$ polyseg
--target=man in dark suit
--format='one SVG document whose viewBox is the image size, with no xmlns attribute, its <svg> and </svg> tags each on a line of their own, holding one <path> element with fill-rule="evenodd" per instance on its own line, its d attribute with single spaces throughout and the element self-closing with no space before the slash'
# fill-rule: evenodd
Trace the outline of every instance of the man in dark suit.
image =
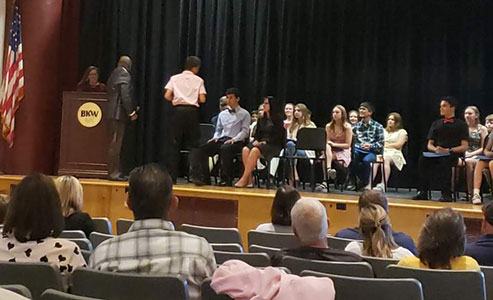
<svg viewBox="0 0 493 300">
<path fill-rule="evenodd" d="M 137 112 L 136 105 L 132 96 L 132 85 L 130 72 L 132 63 L 128 56 L 122 56 L 119 60 L 117 67 L 113 70 L 107 83 L 108 103 L 107 119 L 109 120 L 110 136 L 110 144 L 108 150 L 108 160 L 107 164 L 109 180 L 126 180 L 121 173 L 120 166 L 120 155 L 126 126 L 129 121 L 133 121 L 137 119 Z"/>
</svg>

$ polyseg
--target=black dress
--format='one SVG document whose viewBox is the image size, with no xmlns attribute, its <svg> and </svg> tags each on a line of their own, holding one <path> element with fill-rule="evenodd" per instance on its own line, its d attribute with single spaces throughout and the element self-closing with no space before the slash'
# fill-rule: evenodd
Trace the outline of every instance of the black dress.
<svg viewBox="0 0 493 300">
<path fill-rule="evenodd" d="M 81 230 L 85 233 L 87 238 L 89 238 L 90 233 L 94 231 L 94 224 L 91 218 L 87 213 L 82 212 L 78 211 L 80 212 L 75 212 L 70 215 L 67 217 L 65 217 L 65 230 Z"/>
<path fill-rule="evenodd" d="M 262 117 L 258 120 L 257 125 L 254 136 L 254 140 L 260 142 L 267 142 L 264 144 L 257 146 L 259 149 L 263 158 L 269 160 L 273 157 L 279 154 L 283 148 L 285 144 L 286 138 L 286 131 L 283 125 L 282 120 L 273 120 L 269 118 Z M 251 149 L 255 146 L 251 143 L 247 147 Z"/>
</svg>

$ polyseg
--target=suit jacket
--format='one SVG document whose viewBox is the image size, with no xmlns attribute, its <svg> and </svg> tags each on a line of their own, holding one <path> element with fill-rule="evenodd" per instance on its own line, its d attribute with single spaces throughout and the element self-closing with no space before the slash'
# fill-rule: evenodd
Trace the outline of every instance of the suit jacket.
<svg viewBox="0 0 493 300">
<path fill-rule="evenodd" d="M 132 95 L 132 85 L 130 73 L 123 67 L 117 67 L 112 72 L 108 80 L 106 89 L 108 94 L 108 103 L 109 101 L 107 116 L 108 119 L 112 120 L 129 121 L 129 116 L 135 109 L 135 104 Z"/>
</svg>

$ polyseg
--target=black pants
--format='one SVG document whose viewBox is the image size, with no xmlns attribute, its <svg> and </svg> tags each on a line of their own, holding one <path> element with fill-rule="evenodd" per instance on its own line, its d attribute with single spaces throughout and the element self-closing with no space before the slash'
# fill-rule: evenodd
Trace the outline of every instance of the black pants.
<svg viewBox="0 0 493 300">
<path fill-rule="evenodd" d="M 209 171 L 208 158 L 217 154 L 220 154 L 221 178 L 222 180 L 227 181 L 231 180 L 234 176 L 234 167 L 233 162 L 236 155 L 241 152 L 243 147 L 245 146 L 245 142 L 236 142 L 233 144 L 225 144 L 224 142 L 230 138 L 223 138 L 215 142 L 211 142 L 204 144 L 197 148 L 192 150 L 189 157 L 191 169 L 191 176 L 201 180 L 207 183 L 210 181 L 210 175 Z"/>
<path fill-rule="evenodd" d="M 418 187 L 420 191 L 429 191 L 431 186 L 437 188 L 444 193 L 450 194 L 451 192 L 452 167 L 457 164 L 458 158 L 454 155 L 449 156 L 432 158 L 421 156 L 418 161 L 419 169 L 419 183 Z M 433 186 L 430 185 L 430 181 L 434 183 Z"/>
<path fill-rule="evenodd" d="M 180 150 L 185 149 L 192 149 L 197 147 L 199 142 L 200 134 L 199 111 L 197 107 L 191 106 L 175 106 L 173 110 L 172 123 L 172 130 L 170 130 L 172 137 L 172 149 L 168 163 L 169 171 L 174 181 L 178 176 L 178 172 L 180 160 Z"/>
<path fill-rule="evenodd" d="M 123 139 L 125 134 L 126 122 L 118 120 L 109 120 L 110 139 L 110 143 L 108 149 L 108 155 L 107 168 L 109 177 L 116 178 L 120 176 L 120 158 L 122 146 Z"/>
</svg>

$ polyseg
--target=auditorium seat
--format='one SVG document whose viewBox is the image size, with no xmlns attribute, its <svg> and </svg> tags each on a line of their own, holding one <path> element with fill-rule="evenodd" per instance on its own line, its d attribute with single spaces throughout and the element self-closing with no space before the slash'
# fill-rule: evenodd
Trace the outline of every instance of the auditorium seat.
<svg viewBox="0 0 493 300">
<path fill-rule="evenodd" d="M 17 284 L 13 284 L 11 285 L 0 285 L 0 288 L 2 288 L 6 290 L 8 290 L 24 297 L 29 298 L 27 299 L 32 299 L 32 297 L 31 293 L 27 287 L 23 285 Z"/>
<path fill-rule="evenodd" d="M 493 267 L 489 266 L 481 266 L 481 271 L 483 272 L 484 276 L 486 291 L 486 296 L 488 300 L 493 300 Z"/>
<path fill-rule="evenodd" d="M 72 239 L 87 238 L 87 237 L 83 231 L 81 230 L 64 230 L 60 233 L 59 238 Z"/>
<path fill-rule="evenodd" d="M 398 259 L 380 258 L 374 257 L 362 256 L 363 259 L 371 265 L 374 272 L 375 277 L 380 277 L 378 278 L 384 277 L 385 271 L 386 273 L 386 267 L 389 265 L 396 264 L 400 261 Z"/>
<path fill-rule="evenodd" d="M 89 264 L 89 260 L 92 253 L 92 251 L 85 250 L 81 250 L 82 256 L 83 254 L 84 260 L 85 260 L 87 264 Z"/>
<path fill-rule="evenodd" d="M 96 232 L 92 232 L 89 237 L 92 244 L 94 248 L 97 248 L 97 246 L 106 240 L 114 237 L 113 235 Z"/>
<path fill-rule="evenodd" d="M 248 252 L 251 253 L 265 253 L 272 257 L 275 253 L 281 250 L 280 248 L 276 248 L 268 247 L 257 245 L 250 245 L 248 249 L 249 249 Z"/>
<path fill-rule="evenodd" d="M 354 241 L 354 240 L 342 238 L 331 236 L 327 236 L 328 246 L 331 248 L 335 249 L 344 250 L 349 243 Z"/>
<path fill-rule="evenodd" d="M 120 235 L 126 233 L 134 222 L 134 220 L 118 218 L 116 222 L 117 231 L 117 235 Z"/>
<path fill-rule="evenodd" d="M 104 217 L 94 217 L 96 218 L 92 218 L 96 232 L 98 232 L 106 234 L 113 234 L 112 226 L 110 221 L 108 218 Z"/>
<path fill-rule="evenodd" d="M 233 243 L 214 243 L 210 244 L 214 251 L 232 252 L 243 253 L 243 249 L 241 245 Z"/>
<path fill-rule="evenodd" d="M 266 267 L 271 266 L 271 261 L 269 255 L 265 253 L 236 253 L 232 252 L 214 251 L 214 255 L 216 260 L 216 264 L 220 265 L 229 260 L 235 259 L 240 260 L 254 267 Z"/>
<path fill-rule="evenodd" d="M 299 247 L 298 242 L 294 234 L 290 233 L 280 233 L 259 231 L 253 230 L 248 231 L 248 245 L 256 245 L 274 248 L 290 248 Z"/>
<path fill-rule="evenodd" d="M 76 295 L 104 299 L 133 300 L 137 299 L 156 300 L 170 299 L 177 300 L 187 300 L 188 296 L 187 285 L 185 281 L 177 277 L 171 276 L 144 275 L 124 273 L 103 272 L 86 268 L 80 268 L 75 270 L 72 276 L 73 288 L 72 286 L 71 293 Z"/>
<path fill-rule="evenodd" d="M 210 243 L 218 243 L 222 244 L 229 243 L 242 245 L 241 237 L 238 229 L 234 228 L 229 228 L 209 227 L 201 226 L 186 224 L 181 224 L 181 230 L 188 233 L 199 236 L 203 237 Z"/>
<path fill-rule="evenodd" d="M 219 295 L 210 287 L 211 279 L 207 279 L 202 283 L 201 290 L 201 299 L 204 300 L 231 300 L 233 299 L 223 293 Z"/>
<path fill-rule="evenodd" d="M 372 268 L 370 264 L 366 262 L 338 262 L 330 261 L 312 260 L 288 256 L 282 257 L 281 266 L 288 268 L 293 274 L 299 275 L 302 271 L 307 270 L 315 271 L 339 275 L 360 277 L 367 278 L 371 278 L 374 276 Z"/>
<path fill-rule="evenodd" d="M 51 289 L 46 289 L 41 296 L 40 300 L 103 300 L 101 299 L 87 297 L 70 294 L 63 292 Z"/>
<path fill-rule="evenodd" d="M 329 274 L 311 271 L 303 271 L 300 276 L 328 277 L 332 279 L 336 293 L 336 300 L 356 299 L 373 300 L 424 300 L 421 283 L 415 279 L 408 278 L 404 279 L 363 278 Z"/>
<path fill-rule="evenodd" d="M 0 285 L 7 285 L 18 284 L 23 285 L 28 288 L 34 300 L 39 299 L 43 291 L 50 288 L 62 291 L 63 288 L 61 275 L 59 270 L 51 264 L 45 263 L 27 263 L 17 262 L 13 263 L 5 262 L 0 262 Z"/>
<path fill-rule="evenodd" d="M 386 268 L 385 277 L 394 278 L 414 278 L 421 282 L 425 299 L 442 300 L 486 300 L 485 289 L 485 283 L 483 273 L 479 271 L 463 271 L 426 269 L 411 268 L 391 265 Z"/>
<path fill-rule="evenodd" d="M 93 251 L 93 246 L 90 240 L 86 238 L 70 238 L 69 240 L 77 244 L 81 250 Z"/>
</svg>

